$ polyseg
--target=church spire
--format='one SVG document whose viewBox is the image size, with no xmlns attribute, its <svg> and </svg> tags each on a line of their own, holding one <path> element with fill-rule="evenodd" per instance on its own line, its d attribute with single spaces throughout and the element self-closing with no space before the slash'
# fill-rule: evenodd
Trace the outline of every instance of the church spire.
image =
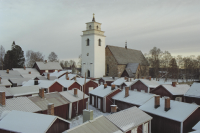
<svg viewBox="0 0 200 133">
<path fill-rule="evenodd" d="M 93 17 L 92 22 L 95 22 L 95 17 L 94 16 L 95 14 L 93 12 Z"/>
</svg>

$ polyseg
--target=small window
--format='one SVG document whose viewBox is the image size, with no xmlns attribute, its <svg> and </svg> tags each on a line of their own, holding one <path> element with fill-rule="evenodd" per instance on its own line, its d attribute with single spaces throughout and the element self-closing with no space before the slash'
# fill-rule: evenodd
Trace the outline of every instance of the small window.
<svg viewBox="0 0 200 133">
<path fill-rule="evenodd" d="M 89 41 L 91 40 L 87 39 L 87 46 L 89 46 Z"/>
<path fill-rule="evenodd" d="M 91 29 L 91 25 L 90 24 L 89 29 Z"/>
<path fill-rule="evenodd" d="M 89 56 L 89 53 L 87 53 L 87 56 Z"/>
<path fill-rule="evenodd" d="M 101 46 L 101 39 L 99 39 L 98 42 L 99 46 Z"/>
</svg>

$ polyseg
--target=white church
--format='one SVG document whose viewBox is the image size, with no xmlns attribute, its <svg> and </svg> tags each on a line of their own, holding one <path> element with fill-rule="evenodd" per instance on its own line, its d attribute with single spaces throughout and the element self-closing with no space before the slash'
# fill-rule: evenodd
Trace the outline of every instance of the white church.
<svg viewBox="0 0 200 133">
<path fill-rule="evenodd" d="M 104 74 L 105 76 L 105 40 L 104 31 L 101 31 L 101 23 L 96 22 L 95 20 L 94 13 L 93 16 L 92 22 L 90 22 L 86 23 L 86 29 L 87 30 L 83 31 L 83 35 L 81 35 L 82 39 L 82 71 L 81 75 L 84 76 L 86 72 L 86 77 L 91 77 L 96 78 L 103 77 Z"/>
</svg>

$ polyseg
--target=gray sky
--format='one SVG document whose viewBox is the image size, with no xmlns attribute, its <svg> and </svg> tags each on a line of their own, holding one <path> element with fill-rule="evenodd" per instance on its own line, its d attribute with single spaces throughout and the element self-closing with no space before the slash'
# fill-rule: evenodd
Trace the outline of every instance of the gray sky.
<svg viewBox="0 0 200 133">
<path fill-rule="evenodd" d="M 46 59 L 51 51 L 53 51 L 57 54 L 60 59 L 66 59 L 77 58 L 81 53 L 81 39 L 82 31 L 86 29 L 85 23 L 92 21 L 92 14 L 95 13 L 96 21 L 102 23 L 102 30 L 105 31 L 106 39 L 106 45 L 112 45 L 124 47 L 126 39 L 130 48 L 141 50 L 143 53 L 147 53 L 155 46 L 159 48 L 163 51 L 167 50 L 173 55 L 181 55 L 185 56 L 192 55 L 200 55 L 200 0 L 97 0 L 19 0 L 0 0 L 0 45 L 3 45 L 6 51 L 10 49 L 13 41 L 15 41 L 17 45 L 20 45 L 24 51 L 30 50 L 42 52 L 45 56 Z"/>
</svg>

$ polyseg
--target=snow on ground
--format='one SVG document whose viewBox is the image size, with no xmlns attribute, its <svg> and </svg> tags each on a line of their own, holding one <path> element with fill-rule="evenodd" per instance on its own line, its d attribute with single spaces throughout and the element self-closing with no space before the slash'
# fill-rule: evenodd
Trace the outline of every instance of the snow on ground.
<svg viewBox="0 0 200 133">
<path fill-rule="evenodd" d="M 167 80 L 166 82 L 164 78 L 160 78 L 162 79 L 158 79 L 160 80 L 156 82 L 159 82 L 161 84 L 172 84 L 172 82 L 177 82 L 177 79 L 167 79 Z M 184 82 L 186 82 L 186 80 L 184 79 L 178 79 L 178 81 L 179 83 Z M 192 82 L 193 80 L 189 79 L 188 78 L 187 82 Z M 156 81 L 155 77 L 154 79 L 153 77 L 152 79 Z M 198 81 L 198 79 L 195 79 L 194 81 Z"/>
<path fill-rule="evenodd" d="M 68 121 L 70 121 L 70 123 L 71 121 L 70 128 L 73 128 L 77 126 L 82 124 L 83 122 L 83 117 L 84 116 L 80 115 L 78 116 L 78 120 L 76 116 L 74 119 Z M 89 104 L 89 109 L 92 110 L 93 110 L 93 119 L 94 119 L 99 116 L 102 115 L 106 116 L 112 114 L 110 113 L 104 113 L 99 110 L 96 108 L 90 105 Z"/>
</svg>

